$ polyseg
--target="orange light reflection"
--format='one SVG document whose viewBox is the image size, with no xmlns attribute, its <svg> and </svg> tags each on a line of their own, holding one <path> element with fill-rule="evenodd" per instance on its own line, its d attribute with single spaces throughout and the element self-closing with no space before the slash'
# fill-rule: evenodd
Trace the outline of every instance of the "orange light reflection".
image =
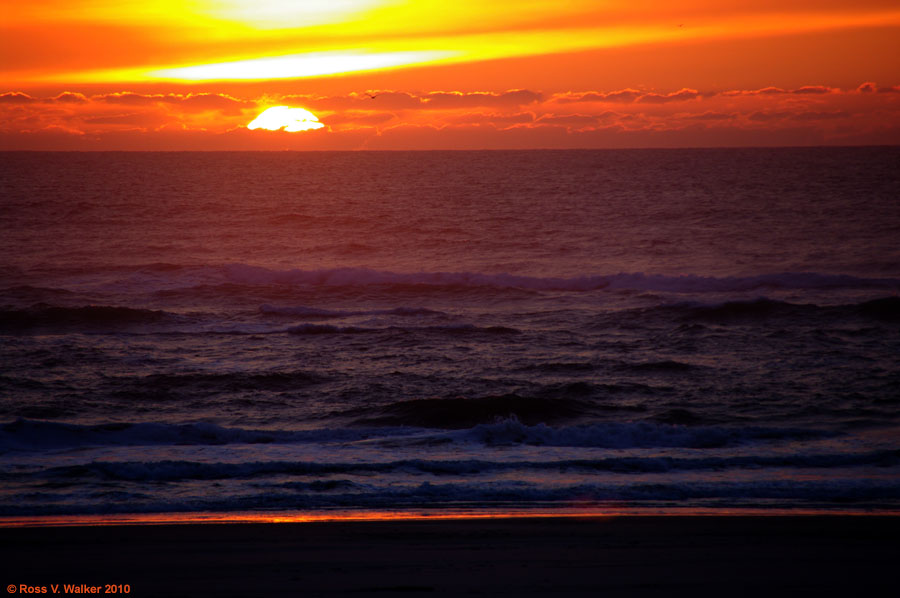
<svg viewBox="0 0 900 598">
<path fill-rule="evenodd" d="M 655 508 L 627 507 L 609 508 L 559 509 L 533 509 L 494 511 L 427 511 L 352 511 L 330 512 L 250 512 L 218 513 L 208 512 L 140 514 L 9 517 L 0 518 L 0 528 L 141 525 L 168 525 L 322 523 L 479 520 L 593 518 L 660 516 L 857 516 L 897 516 L 897 511 L 865 511 L 818 509 L 754 509 L 750 508 L 718 509 L 662 507 Z"/>
</svg>

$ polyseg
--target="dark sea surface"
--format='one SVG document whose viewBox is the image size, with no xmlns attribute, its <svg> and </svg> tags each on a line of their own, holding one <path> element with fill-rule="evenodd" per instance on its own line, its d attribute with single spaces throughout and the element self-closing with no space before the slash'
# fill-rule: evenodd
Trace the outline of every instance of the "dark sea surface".
<svg viewBox="0 0 900 598">
<path fill-rule="evenodd" d="M 543 509 L 711 509 L 900 511 L 900 147 L 791 149 L 321 153 L 3 153 L 0 163 L 0 516 L 134 513 L 392 510 L 466 512 Z"/>
</svg>

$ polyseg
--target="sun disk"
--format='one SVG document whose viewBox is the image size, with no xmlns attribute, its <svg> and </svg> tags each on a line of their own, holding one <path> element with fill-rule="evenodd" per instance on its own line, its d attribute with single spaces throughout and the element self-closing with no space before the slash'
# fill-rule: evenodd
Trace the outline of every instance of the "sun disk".
<svg viewBox="0 0 900 598">
<path fill-rule="evenodd" d="M 303 108 L 294 108 L 286 106 L 277 106 L 269 108 L 261 113 L 247 125 L 248 129 L 253 130 L 262 128 L 271 131 L 282 129 L 288 132 L 295 132 L 318 129 L 324 126 L 314 114 Z"/>
</svg>

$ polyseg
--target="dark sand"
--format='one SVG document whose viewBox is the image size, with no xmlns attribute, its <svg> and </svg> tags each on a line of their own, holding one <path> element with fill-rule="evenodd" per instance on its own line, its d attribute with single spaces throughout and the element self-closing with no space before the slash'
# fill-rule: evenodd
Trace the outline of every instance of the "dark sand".
<svg viewBox="0 0 900 598">
<path fill-rule="evenodd" d="M 761 517 L 640 516 L 636 517 L 363 522 L 16 528 L 1 528 L 4 584 L 43 586 L 52 594 L 51 584 L 130 584 L 132 596 L 640 596 L 712 595 L 717 596 L 880 596 L 895 595 L 900 578 L 900 517 L 855 516 Z"/>
</svg>

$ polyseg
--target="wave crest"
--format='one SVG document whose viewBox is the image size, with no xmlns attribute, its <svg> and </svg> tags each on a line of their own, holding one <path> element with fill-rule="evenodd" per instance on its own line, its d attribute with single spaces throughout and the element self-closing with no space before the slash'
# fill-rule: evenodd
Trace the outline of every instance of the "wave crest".
<svg viewBox="0 0 900 598">
<path fill-rule="evenodd" d="M 619 449 L 624 448 L 718 448 L 756 442 L 822 438 L 834 436 L 832 432 L 791 428 L 689 426 L 646 422 L 604 423 L 556 428 L 542 423 L 531 426 L 522 423 L 515 417 L 489 424 L 481 424 L 465 432 L 469 438 L 488 445 L 513 445 L 518 444 L 572 447 L 585 447 Z"/>
<path fill-rule="evenodd" d="M 900 279 L 864 278 L 849 275 L 808 272 L 767 274 L 743 277 L 711 277 L 692 275 L 673 276 L 639 273 L 621 273 L 609 275 L 589 275 L 566 278 L 526 276 L 503 273 L 493 274 L 474 272 L 425 272 L 401 273 L 363 268 L 340 268 L 317 270 L 275 270 L 243 264 L 233 264 L 224 267 L 224 273 L 231 282 L 254 285 L 282 284 L 328 286 L 399 285 L 419 285 L 514 288 L 533 290 L 553 290 L 586 291 L 603 289 L 618 290 L 662 291 L 684 293 L 748 291 L 767 288 L 780 289 L 834 289 L 839 288 L 900 289 Z"/>
<path fill-rule="evenodd" d="M 579 401 L 570 399 L 557 399 L 519 396 L 515 394 L 475 398 L 427 399 L 417 399 L 397 402 L 385 406 L 347 413 L 360 416 L 355 421 L 356 425 L 375 426 L 410 426 L 441 429 L 463 429 L 504 418 L 533 423 L 558 421 L 576 418 L 588 412 L 588 406 Z"/>
</svg>

